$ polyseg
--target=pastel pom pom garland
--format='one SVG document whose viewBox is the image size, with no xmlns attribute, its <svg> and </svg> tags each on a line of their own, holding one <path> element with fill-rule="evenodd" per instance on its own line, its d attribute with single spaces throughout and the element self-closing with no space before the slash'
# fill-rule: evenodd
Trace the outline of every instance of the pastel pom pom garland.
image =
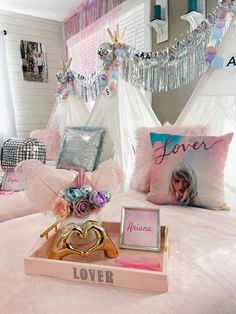
<svg viewBox="0 0 236 314">
<path fill-rule="evenodd" d="M 74 86 L 75 74 L 73 71 L 69 70 L 68 70 L 64 72 L 64 70 L 60 70 L 58 71 L 57 71 L 56 75 L 58 82 L 58 87 L 56 91 L 55 95 L 57 99 L 65 99 L 73 92 L 74 92 L 75 87 Z"/>
<path fill-rule="evenodd" d="M 103 43 L 99 48 L 98 53 L 99 57 L 103 60 L 103 68 L 102 72 L 99 77 L 99 90 L 103 91 L 104 95 L 109 96 L 113 95 L 117 89 L 117 83 L 119 76 L 119 70 L 121 62 L 117 59 L 122 56 L 124 49 L 124 45 L 120 43 L 124 35 L 125 29 L 121 36 L 118 24 L 113 34 L 109 28 L 107 30 L 111 38 L 113 43 Z"/>
<path fill-rule="evenodd" d="M 120 61 L 116 58 L 120 57 L 123 51 L 122 48 L 123 46 L 119 43 L 115 43 L 112 45 L 108 43 L 103 43 L 99 48 L 98 53 L 100 57 L 103 61 L 104 62 L 103 67 L 103 69 L 99 77 L 99 89 L 103 91 L 105 96 L 110 96 L 116 92 L 117 86 L 117 82 L 119 77 L 119 73 Z"/>
<path fill-rule="evenodd" d="M 217 47 L 219 42 L 222 38 L 224 33 L 224 29 L 226 25 L 226 20 L 227 14 L 226 10 L 222 9 L 221 8 L 218 12 L 216 22 L 215 20 L 214 26 L 212 32 L 212 40 L 214 43 L 207 47 L 206 52 L 205 61 L 210 64 L 212 69 L 215 70 L 223 68 L 224 60 L 222 57 L 217 56 L 217 52 L 216 47 Z M 231 0 L 227 2 L 231 3 Z"/>
</svg>

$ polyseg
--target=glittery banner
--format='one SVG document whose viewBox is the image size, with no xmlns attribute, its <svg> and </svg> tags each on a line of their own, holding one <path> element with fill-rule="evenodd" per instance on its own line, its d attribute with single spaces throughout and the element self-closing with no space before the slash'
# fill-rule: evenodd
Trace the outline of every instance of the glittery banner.
<svg viewBox="0 0 236 314">
<path fill-rule="evenodd" d="M 218 47 L 223 37 L 217 40 L 213 37 L 212 33 L 219 11 L 223 10 L 227 12 L 226 22 L 223 29 L 223 34 L 225 33 L 236 11 L 236 0 L 229 3 L 229 1 L 219 0 L 219 4 L 196 29 L 189 34 L 182 40 L 167 48 L 161 51 L 151 52 L 143 52 L 138 50 L 133 47 L 127 45 L 123 45 L 122 52 L 119 57 L 119 69 L 120 77 L 130 83 L 130 84 L 146 91 L 155 92 L 159 92 L 172 90 L 182 86 L 192 81 L 204 73 L 208 67 L 206 60 L 206 50 L 210 42 L 215 41 L 215 47 Z M 100 71 L 87 78 L 78 74 L 76 81 L 76 86 L 80 97 L 82 101 L 86 102 L 95 100 L 99 92 L 99 77 Z"/>
</svg>

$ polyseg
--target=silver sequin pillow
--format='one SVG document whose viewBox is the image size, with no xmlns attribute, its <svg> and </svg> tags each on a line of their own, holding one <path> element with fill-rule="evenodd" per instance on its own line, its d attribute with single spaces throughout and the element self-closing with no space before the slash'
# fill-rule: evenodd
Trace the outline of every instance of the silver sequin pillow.
<svg viewBox="0 0 236 314">
<path fill-rule="evenodd" d="M 82 167 L 89 171 L 93 171 L 96 167 L 98 163 L 101 152 L 104 133 L 103 129 L 82 128 L 70 127 L 65 129 L 63 135 L 57 164 L 57 168 L 70 169 L 78 170 Z"/>
</svg>

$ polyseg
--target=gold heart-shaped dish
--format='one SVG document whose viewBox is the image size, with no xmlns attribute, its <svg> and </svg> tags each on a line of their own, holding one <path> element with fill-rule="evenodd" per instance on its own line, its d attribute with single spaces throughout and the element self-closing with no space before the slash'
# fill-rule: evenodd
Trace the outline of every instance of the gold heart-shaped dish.
<svg viewBox="0 0 236 314">
<path fill-rule="evenodd" d="M 103 227 L 97 221 L 87 220 L 81 227 L 75 223 L 66 224 L 58 234 L 56 238 L 49 256 L 50 259 L 61 259 L 66 256 L 72 254 L 77 254 L 82 257 L 86 257 L 92 253 L 99 250 L 104 250 L 105 256 L 113 258 L 118 255 L 118 251 Z M 86 239 L 91 232 L 94 232 L 95 236 L 95 239 L 89 247 L 85 250 L 82 249 L 75 245 L 73 239 L 75 234 L 80 239 Z"/>
</svg>

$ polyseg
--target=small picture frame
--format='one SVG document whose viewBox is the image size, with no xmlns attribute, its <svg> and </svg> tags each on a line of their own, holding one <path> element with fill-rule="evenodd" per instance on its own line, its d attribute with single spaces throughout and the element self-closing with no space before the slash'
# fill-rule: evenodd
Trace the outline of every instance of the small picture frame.
<svg viewBox="0 0 236 314">
<path fill-rule="evenodd" d="M 160 251 L 160 212 L 159 208 L 144 208 L 122 207 L 121 218 L 120 241 L 120 248 L 125 248 L 139 250 Z"/>
<path fill-rule="evenodd" d="M 19 180 L 16 176 L 14 172 L 14 170 L 6 170 L 4 174 L 3 180 L 1 186 L 1 191 L 10 191 L 14 192 L 21 191 L 23 188 L 21 180 Z"/>
</svg>

